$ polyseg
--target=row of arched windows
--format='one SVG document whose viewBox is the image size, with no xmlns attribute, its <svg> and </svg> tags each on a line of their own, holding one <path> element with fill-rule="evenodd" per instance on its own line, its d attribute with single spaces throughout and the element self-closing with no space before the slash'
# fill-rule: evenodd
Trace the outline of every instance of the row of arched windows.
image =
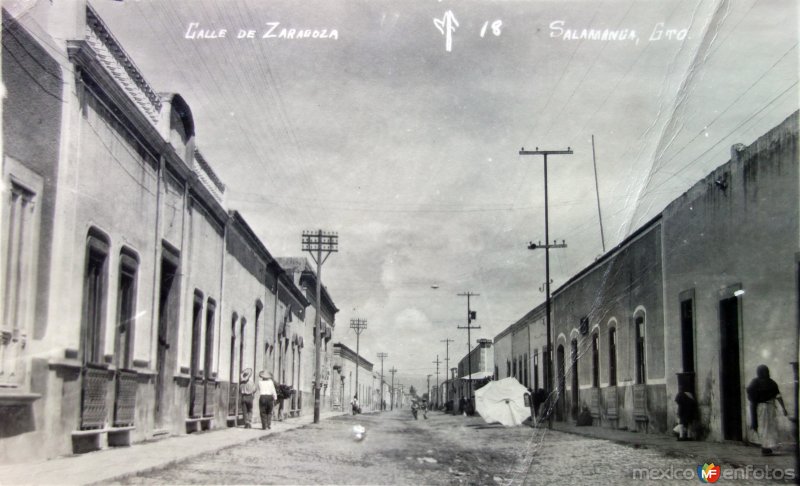
<svg viewBox="0 0 800 486">
<path fill-rule="evenodd" d="M 598 326 L 592 331 L 588 349 L 584 349 L 576 336 L 570 342 L 572 375 L 572 384 L 575 389 L 579 386 L 578 379 L 578 368 L 581 356 L 585 350 L 590 351 L 591 363 L 591 386 L 596 388 L 600 386 L 601 377 L 600 372 L 601 362 L 605 361 L 607 365 L 608 386 L 618 386 L 618 337 L 616 319 L 610 318 L 607 337 L 606 356 L 601 356 L 601 337 Z M 633 376 L 635 384 L 643 384 L 647 382 L 646 350 L 646 330 L 645 311 L 640 307 L 634 315 L 631 332 L 633 351 Z M 564 354 L 564 345 L 559 345 L 557 352 L 558 365 L 560 374 L 566 372 L 563 360 Z M 573 336 L 578 335 L 578 330 L 573 330 Z M 560 381 L 564 381 L 563 374 Z"/>
</svg>

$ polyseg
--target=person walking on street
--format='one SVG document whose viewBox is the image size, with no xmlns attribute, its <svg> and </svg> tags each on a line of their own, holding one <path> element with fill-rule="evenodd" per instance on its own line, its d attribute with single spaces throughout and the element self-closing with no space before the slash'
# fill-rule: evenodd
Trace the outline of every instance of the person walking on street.
<svg viewBox="0 0 800 486">
<path fill-rule="evenodd" d="M 259 407 L 262 429 L 271 429 L 271 421 L 274 403 L 277 397 L 277 393 L 271 372 L 264 370 L 259 373 L 261 380 L 259 383 L 259 391 L 260 395 L 259 402 Z"/>
<path fill-rule="evenodd" d="M 751 405 L 751 428 L 757 432 L 761 441 L 761 450 L 763 455 L 771 455 L 774 448 L 778 445 L 777 408 L 776 402 L 780 405 L 785 416 L 789 415 L 776 382 L 770 378 L 769 368 L 765 365 L 759 365 L 757 369 L 757 377 L 751 381 L 747 388 L 747 395 Z"/>
<path fill-rule="evenodd" d="M 356 394 L 354 396 L 351 402 L 352 411 L 352 415 L 356 415 L 356 414 L 360 413 L 360 409 L 359 402 Z"/>
<path fill-rule="evenodd" d="M 240 377 L 240 404 L 241 402 L 244 418 L 244 428 L 251 428 L 252 418 L 253 403 L 256 390 L 256 386 L 251 379 L 253 372 L 252 368 L 248 368 L 243 370 Z"/>
</svg>

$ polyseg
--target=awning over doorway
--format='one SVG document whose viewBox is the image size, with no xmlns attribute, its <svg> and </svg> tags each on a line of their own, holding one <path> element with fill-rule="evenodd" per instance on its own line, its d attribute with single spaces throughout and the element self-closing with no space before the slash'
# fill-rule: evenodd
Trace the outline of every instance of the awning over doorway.
<svg viewBox="0 0 800 486">
<path fill-rule="evenodd" d="M 487 379 L 492 377 L 493 373 L 486 371 L 479 371 L 467 376 L 461 377 L 462 380 L 469 381 L 474 381 Z"/>
</svg>

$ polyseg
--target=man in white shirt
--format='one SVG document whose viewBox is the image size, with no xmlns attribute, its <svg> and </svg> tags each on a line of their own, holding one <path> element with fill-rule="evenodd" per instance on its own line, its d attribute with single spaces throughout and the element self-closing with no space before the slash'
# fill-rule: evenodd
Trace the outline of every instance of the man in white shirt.
<svg viewBox="0 0 800 486">
<path fill-rule="evenodd" d="M 274 403 L 277 398 L 277 393 L 272 375 L 269 371 L 264 370 L 259 373 L 261 379 L 259 382 L 259 391 L 260 395 L 259 402 L 259 408 L 262 426 L 262 429 L 271 429 L 271 420 Z"/>
</svg>

